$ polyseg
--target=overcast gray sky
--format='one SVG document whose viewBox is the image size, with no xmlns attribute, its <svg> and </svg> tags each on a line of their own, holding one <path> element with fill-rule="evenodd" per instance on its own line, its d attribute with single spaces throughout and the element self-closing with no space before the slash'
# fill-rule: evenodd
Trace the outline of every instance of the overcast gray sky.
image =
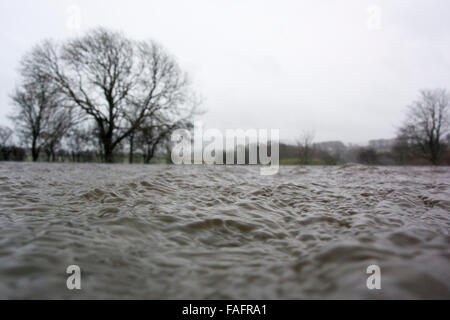
<svg viewBox="0 0 450 320">
<path fill-rule="evenodd" d="M 300 1 L 196 0 L 190 1 L 156 0 L 70 0 L 1 0 L 0 7 L 0 124 L 10 124 L 7 118 L 12 109 L 8 97 L 17 82 L 17 64 L 22 55 L 36 43 L 45 38 L 62 39 L 80 34 L 85 30 L 100 25 L 120 30 L 137 39 L 156 39 L 177 57 L 182 67 L 190 73 L 195 88 L 204 98 L 203 108 L 209 110 L 202 118 L 208 128 L 228 129 L 239 128 L 281 129 L 281 139 L 291 141 L 305 130 L 315 130 L 316 141 L 336 140 L 359 143 L 375 138 L 389 138 L 395 136 L 395 128 L 402 120 L 406 105 L 416 98 L 419 89 L 441 87 L 450 89 L 450 0 L 392 0 Z M 77 7 L 81 15 L 77 20 Z"/>
</svg>

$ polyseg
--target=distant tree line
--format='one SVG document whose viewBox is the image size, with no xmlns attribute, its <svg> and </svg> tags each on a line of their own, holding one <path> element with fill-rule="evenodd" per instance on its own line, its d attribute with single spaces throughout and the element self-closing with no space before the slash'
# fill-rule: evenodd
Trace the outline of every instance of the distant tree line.
<svg viewBox="0 0 450 320">
<path fill-rule="evenodd" d="M 15 146 L 12 142 L 13 132 L 10 128 L 4 127 L 0 127 L 0 161 L 24 161 L 26 157 L 26 149 Z"/>
<path fill-rule="evenodd" d="M 408 108 L 404 124 L 399 128 L 397 137 L 391 141 L 373 141 L 368 147 L 346 146 L 342 142 L 336 141 L 313 144 L 314 134 L 306 131 L 298 140 L 296 145 L 280 145 L 280 158 L 287 160 L 287 163 L 304 165 L 311 164 L 333 165 L 351 162 L 369 165 L 450 165 L 450 118 L 449 114 L 450 108 L 450 94 L 444 89 L 435 89 L 433 90 L 422 90 L 418 100 L 414 101 Z"/>
<path fill-rule="evenodd" d="M 62 42 L 45 41 L 37 45 L 22 58 L 19 69 L 21 82 L 10 97 L 15 109 L 11 118 L 15 125 L 16 135 L 23 149 L 10 146 L 12 132 L 5 128 L 1 129 L 6 141 L 1 141 L 2 160 L 20 160 L 25 158 L 22 152 L 29 150 L 33 162 L 44 158 L 48 161 L 69 160 L 78 162 L 85 161 L 114 162 L 116 156 L 121 157 L 127 147 L 129 162 L 134 162 L 135 152 L 142 154 L 144 162 L 149 163 L 159 150 L 167 149 L 170 135 L 175 129 L 191 127 L 192 119 L 197 113 L 198 101 L 191 87 L 186 73 L 181 70 L 175 59 L 162 46 L 152 41 L 135 41 L 118 32 L 97 28 L 80 37 Z"/>
<path fill-rule="evenodd" d="M 421 91 L 419 99 L 409 106 L 405 122 L 398 130 L 396 139 L 371 141 L 368 146 L 348 145 L 338 141 L 314 143 L 314 132 L 304 132 L 296 141 L 296 145 L 280 144 L 280 159 L 282 164 L 301 165 L 336 165 L 353 162 L 368 165 L 450 165 L 449 96 L 445 90 Z M 21 134 L 29 139 L 22 139 L 26 147 L 17 147 L 12 144 L 13 130 L 0 126 L 0 160 L 21 161 L 26 159 L 27 149 L 33 155 L 33 140 L 38 150 L 42 150 L 47 161 L 105 162 L 101 139 L 92 139 L 98 136 L 96 122 L 84 122 L 72 124 L 64 121 L 65 117 L 56 113 L 52 119 L 59 119 L 56 124 L 50 125 L 44 109 L 41 113 L 40 125 L 41 133 L 34 139 L 32 121 L 28 122 L 29 127 L 18 121 Z M 149 163 L 157 154 L 159 159 L 169 162 L 171 153 L 170 134 L 174 129 L 181 128 L 192 129 L 192 123 L 188 120 L 174 122 L 158 117 L 145 119 L 142 124 L 117 146 L 114 153 L 116 161 L 134 163 L 132 162 Z M 60 130 L 65 124 L 69 125 L 66 130 Z M 249 159 L 248 148 L 245 159 Z M 224 151 L 223 158 L 225 163 L 226 154 Z M 23 112 L 24 108 L 18 108 Z"/>
</svg>

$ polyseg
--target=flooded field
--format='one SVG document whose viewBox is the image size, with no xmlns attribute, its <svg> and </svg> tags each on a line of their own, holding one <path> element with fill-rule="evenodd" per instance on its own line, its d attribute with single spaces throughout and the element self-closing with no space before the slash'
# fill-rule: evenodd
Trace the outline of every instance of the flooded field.
<svg viewBox="0 0 450 320">
<path fill-rule="evenodd" d="M 281 167 L 279 175 L 268 177 L 259 176 L 259 167 L 130 166 L 0 163 L 0 298 L 131 299 L 234 299 L 437 298 L 450 298 L 450 168 L 435 168 L 368 167 L 356 165 L 337 167 Z M 77 264 L 82 270 L 81 291 L 69 291 L 66 286 L 66 267 Z M 378 265 L 381 270 L 381 290 L 367 290 L 367 269 L 369 265 Z"/>
</svg>

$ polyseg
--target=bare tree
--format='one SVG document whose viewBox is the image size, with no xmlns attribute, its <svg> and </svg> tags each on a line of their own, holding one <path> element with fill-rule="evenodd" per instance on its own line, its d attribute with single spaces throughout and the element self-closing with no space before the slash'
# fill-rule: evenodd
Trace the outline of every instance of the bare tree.
<svg viewBox="0 0 450 320">
<path fill-rule="evenodd" d="M 88 145 L 91 138 L 92 137 L 91 132 L 80 126 L 78 127 L 73 127 L 68 133 L 65 138 L 66 144 L 71 154 L 73 162 L 81 162 L 81 154 L 85 149 Z"/>
<path fill-rule="evenodd" d="M 72 127 L 66 136 L 64 142 L 70 153 L 73 162 L 92 161 L 99 161 L 100 155 L 96 152 L 99 150 L 98 141 L 99 140 L 91 138 L 99 135 L 96 132 L 97 128 L 94 124 L 82 122 L 77 125 Z"/>
<path fill-rule="evenodd" d="M 101 144 L 105 162 L 113 162 L 114 151 L 123 141 L 137 130 L 147 118 L 151 118 L 155 113 L 181 107 L 189 100 L 190 87 L 186 76 L 181 70 L 175 60 L 159 45 L 154 42 L 132 41 L 120 33 L 112 32 L 102 28 L 98 28 L 89 32 L 85 36 L 66 42 L 60 47 L 48 41 L 35 48 L 34 52 L 28 61 L 28 68 L 30 72 L 47 74 L 55 81 L 66 98 L 84 111 L 88 116 L 94 120 L 98 128 L 98 138 Z"/>
<path fill-rule="evenodd" d="M 138 150 L 142 151 L 144 159 L 144 163 L 149 164 L 154 157 L 158 149 L 165 145 L 169 144 L 170 136 L 175 130 L 183 128 L 188 129 L 193 129 L 193 118 L 197 115 L 201 113 L 197 108 L 200 103 L 196 97 L 190 97 L 189 104 L 185 104 L 185 108 L 181 108 L 174 106 L 170 108 L 156 111 L 151 117 L 147 117 L 139 127 L 128 136 L 129 156 L 129 163 L 134 163 L 134 152 Z M 130 124 L 136 116 L 136 108 L 134 112 L 130 112 L 126 117 Z"/>
<path fill-rule="evenodd" d="M 63 138 L 75 124 L 75 118 L 72 114 L 72 108 L 66 108 L 61 106 L 52 112 L 51 111 L 47 130 L 44 131 L 42 135 L 43 136 L 44 144 L 43 148 L 47 156 L 48 161 L 56 161 L 56 149 L 61 146 L 61 142 Z"/>
<path fill-rule="evenodd" d="M 311 159 L 313 154 L 313 143 L 315 134 L 311 131 L 304 131 L 302 135 L 296 140 L 297 146 L 299 151 L 300 163 L 305 165 L 310 164 Z"/>
<path fill-rule="evenodd" d="M 0 146 L 3 147 L 7 147 L 10 142 L 11 139 L 13 134 L 13 130 L 8 127 L 6 127 L 0 126 Z"/>
<path fill-rule="evenodd" d="M 176 130 L 181 128 L 192 129 L 193 125 L 189 118 L 185 119 L 180 119 L 176 121 L 172 122 L 169 121 L 160 116 L 156 116 L 148 121 L 142 126 L 138 132 L 137 141 L 139 146 L 142 148 L 144 156 L 144 163 L 149 164 L 154 157 L 158 148 L 162 147 L 164 144 L 168 144 L 170 139 L 170 135 Z"/>
<path fill-rule="evenodd" d="M 414 102 L 409 106 L 409 110 L 405 124 L 399 129 L 398 140 L 399 140 L 412 147 L 414 152 L 429 160 L 434 165 L 438 164 L 445 150 L 446 146 L 445 136 L 449 133 L 449 123 L 450 97 L 446 90 L 442 89 L 437 89 L 433 90 L 425 90 L 421 91 L 420 99 Z"/>
<path fill-rule="evenodd" d="M 40 153 L 44 147 L 48 144 L 51 139 L 55 140 L 57 134 L 59 140 L 61 136 L 53 130 L 61 125 L 62 118 L 66 118 L 70 113 L 61 110 L 62 104 L 61 98 L 56 87 L 52 84 L 51 79 L 40 74 L 28 75 L 26 69 L 24 62 L 22 62 L 22 72 L 21 72 L 23 83 L 11 96 L 13 104 L 16 108 L 14 115 L 11 117 L 15 124 L 19 135 L 22 140 L 31 150 L 33 161 L 37 161 Z"/>
</svg>

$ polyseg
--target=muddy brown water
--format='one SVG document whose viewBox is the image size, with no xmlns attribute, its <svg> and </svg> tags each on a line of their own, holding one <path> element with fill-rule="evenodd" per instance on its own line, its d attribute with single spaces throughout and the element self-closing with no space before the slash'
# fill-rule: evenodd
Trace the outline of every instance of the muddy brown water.
<svg viewBox="0 0 450 320">
<path fill-rule="evenodd" d="M 282 167 L 278 176 L 260 177 L 259 167 L 155 166 L 125 165 L 0 163 L 0 298 L 82 299 L 303 299 L 450 298 L 450 167 L 368 167 L 357 165 L 330 167 Z M 66 286 L 68 265 L 79 265 L 82 271 L 80 291 L 69 291 Z M 381 268 L 381 290 L 367 290 L 367 267 L 375 264 Z"/>
</svg>

